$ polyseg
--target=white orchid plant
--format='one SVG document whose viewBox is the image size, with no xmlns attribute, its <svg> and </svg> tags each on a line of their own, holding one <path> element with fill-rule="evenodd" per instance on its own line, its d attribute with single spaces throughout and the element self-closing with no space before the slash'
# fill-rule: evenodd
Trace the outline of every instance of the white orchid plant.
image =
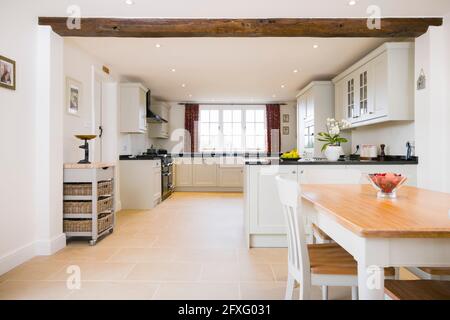
<svg viewBox="0 0 450 320">
<path fill-rule="evenodd" d="M 348 140 L 340 136 L 341 130 L 351 127 L 351 123 L 346 120 L 338 121 L 329 117 L 327 120 L 327 132 L 322 132 L 318 133 L 318 141 L 325 142 L 322 148 L 322 152 L 325 151 L 328 146 L 340 146 L 340 144 L 348 142 Z"/>
</svg>

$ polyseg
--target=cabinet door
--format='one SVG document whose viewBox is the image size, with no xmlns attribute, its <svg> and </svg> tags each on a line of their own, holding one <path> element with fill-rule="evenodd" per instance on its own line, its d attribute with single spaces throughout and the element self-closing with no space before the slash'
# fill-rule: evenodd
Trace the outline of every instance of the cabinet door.
<svg viewBox="0 0 450 320">
<path fill-rule="evenodd" d="M 223 187 L 229 187 L 242 188 L 243 186 L 243 167 L 239 166 L 233 167 L 227 167 L 219 166 L 217 171 L 218 175 L 218 186 Z"/>
<path fill-rule="evenodd" d="M 357 83 L 355 78 L 353 75 L 349 75 L 351 76 L 346 77 L 344 82 L 345 88 L 344 90 L 345 94 L 345 104 L 344 102 L 345 110 L 345 116 L 348 121 L 353 122 L 358 118 L 357 105 L 357 92 L 356 87 Z"/>
<path fill-rule="evenodd" d="M 217 186 L 217 164 L 207 164 L 204 159 L 201 164 L 193 164 L 193 185 L 200 187 L 210 187 Z"/>
<path fill-rule="evenodd" d="M 146 93 L 143 89 L 139 88 L 139 129 L 144 132 L 147 130 L 146 108 Z"/>
<path fill-rule="evenodd" d="M 347 94 L 345 90 L 345 81 L 339 81 L 339 82 L 335 84 L 335 119 L 339 121 L 344 120 L 342 119 L 347 119 L 346 108 L 346 96 Z"/>
<path fill-rule="evenodd" d="M 176 183 L 177 187 L 185 187 L 192 186 L 193 184 L 193 165 L 191 164 L 185 163 L 179 162 L 181 163 L 176 164 Z"/>
<path fill-rule="evenodd" d="M 154 200 L 155 205 L 156 204 L 160 202 L 162 189 L 161 178 L 161 166 L 159 162 L 158 161 L 158 165 L 154 167 L 154 180 L 153 178 L 154 184 L 154 189 L 153 187 L 154 193 L 153 198 Z"/>
<path fill-rule="evenodd" d="M 304 120 L 313 120 L 314 118 L 314 101 L 313 90 L 309 90 L 307 94 L 306 95 L 306 119 Z"/>
<path fill-rule="evenodd" d="M 388 60 L 387 53 L 383 53 L 372 61 L 373 77 L 373 86 L 374 102 L 371 111 L 374 117 L 381 117 L 387 115 L 388 105 L 388 66 Z"/>
<path fill-rule="evenodd" d="M 266 167 L 257 168 L 256 174 L 252 176 L 252 181 L 249 182 L 255 185 L 249 187 L 256 190 L 253 206 L 250 210 L 252 211 L 250 225 L 250 233 L 271 234 L 286 234 L 286 226 L 285 219 L 279 199 L 275 177 L 278 175 L 286 179 L 297 181 L 297 166 L 280 166 L 278 169 Z"/>
</svg>

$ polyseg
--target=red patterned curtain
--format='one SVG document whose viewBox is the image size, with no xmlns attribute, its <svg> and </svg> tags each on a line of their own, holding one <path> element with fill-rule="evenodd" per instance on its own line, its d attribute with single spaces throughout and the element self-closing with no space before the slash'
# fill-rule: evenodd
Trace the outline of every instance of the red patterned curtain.
<svg viewBox="0 0 450 320">
<path fill-rule="evenodd" d="M 185 104 L 185 129 L 189 134 L 185 138 L 185 145 L 184 152 L 194 152 L 198 151 L 198 144 L 197 142 L 198 138 L 197 136 L 198 132 L 199 110 L 199 104 Z"/>
<path fill-rule="evenodd" d="M 280 125 L 280 104 L 268 104 L 266 106 L 267 128 L 267 149 L 268 153 L 279 153 L 281 144 Z"/>
</svg>

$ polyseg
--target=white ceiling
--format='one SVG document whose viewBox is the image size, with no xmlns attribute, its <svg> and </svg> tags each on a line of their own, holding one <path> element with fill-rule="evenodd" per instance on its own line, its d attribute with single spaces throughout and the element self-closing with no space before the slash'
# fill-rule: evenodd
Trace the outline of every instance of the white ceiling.
<svg viewBox="0 0 450 320">
<path fill-rule="evenodd" d="M 380 39 L 338 38 L 327 39 L 307 38 L 176 38 L 156 39 L 112 38 L 70 38 L 71 41 L 109 66 L 113 72 L 126 76 L 130 81 L 141 81 L 147 85 L 156 97 L 173 101 L 221 102 L 249 102 L 292 101 L 300 89 L 312 80 L 328 80 L 386 40 Z M 320 45 L 317 49 L 312 48 L 314 44 Z M 162 46 L 157 49 L 156 44 Z"/>
<path fill-rule="evenodd" d="M 298 90 L 310 81 L 329 79 L 359 58 L 386 40 L 380 39 L 322 39 L 300 38 L 248 38 L 136 39 L 94 38 L 72 38 L 78 45 L 107 64 L 116 72 L 127 76 L 131 79 L 142 81 L 151 88 L 154 94 L 161 98 L 179 101 L 210 101 L 214 100 L 231 102 L 252 101 L 258 102 L 293 100 Z M 148 17 L 179 18 L 258 17 L 367 17 L 366 9 L 370 5 L 379 5 L 382 17 L 421 16 L 444 16 L 450 13 L 450 0 L 358 0 L 355 6 L 348 6 L 349 0 L 214 0 L 135 0 L 133 5 L 126 5 L 124 0 L 76 0 L 82 16 L 125 17 Z M 68 6 L 72 4 L 73 0 L 40 0 L 26 5 L 35 6 L 41 16 L 66 16 Z M 318 49 L 311 48 L 314 43 L 321 45 Z M 155 43 L 160 43 L 162 48 L 156 48 Z M 295 75 L 293 69 L 300 69 Z M 173 68 L 177 69 L 174 73 L 169 70 Z M 185 82 L 186 88 L 180 87 Z M 283 83 L 287 88 L 281 89 Z"/>
<path fill-rule="evenodd" d="M 135 4 L 130 6 L 126 5 L 124 0 L 42 0 L 36 1 L 22 0 L 27 9 L 34 7 L 42 16 L 63 16 L 67 14 L 67 8 L 74 3 L 80 7 L 82 16 L 111 17 L 214 17 L 332 17 L 367 17 L 366 9 L 370 5 L 380 6 L 382 17 L 419 16 L 443 16 L 450 13 L 450 0 L 358 0 L 355 6 L 348 6 L 349 0 L 133 0 Z M 3 5 L 8 6 L 8 2 Z"/>
</svg>

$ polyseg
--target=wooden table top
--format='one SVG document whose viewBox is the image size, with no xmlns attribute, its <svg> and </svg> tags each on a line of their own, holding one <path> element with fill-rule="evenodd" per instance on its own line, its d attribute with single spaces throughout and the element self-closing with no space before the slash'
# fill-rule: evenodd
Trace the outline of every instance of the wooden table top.
<svg viewBox="0 0 450 320">
<path fill-rule="evenodd" d="M 431 191 L 405 186 L 398 191 L 398 199 L 377 199 L 377 191 L 370 185 L 301 185 L 301 196 L 326 212 L 339 223 L 346 228 L 362 237 L 397 238 L 450 238 L 450 194 Z"/>
</svg>

